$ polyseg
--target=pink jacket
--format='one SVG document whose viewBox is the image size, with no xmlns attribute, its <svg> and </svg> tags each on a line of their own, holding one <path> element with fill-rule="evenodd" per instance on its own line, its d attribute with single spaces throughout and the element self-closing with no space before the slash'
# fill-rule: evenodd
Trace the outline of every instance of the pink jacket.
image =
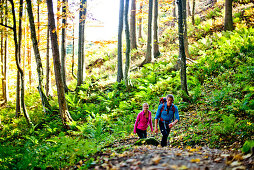
<svg viewBox="0 0 254 170">
<path fill-rule="evenodd" d="M 132 132 L 136 133 L 136 130 L 137 128 L 141 130 L 146 130 L 148 126 L 149 123 L 152 132 L 153 132 L 153 128 L 151 116 L 151 113 L 148 109 L 149 114 L 148 115 L 148 121 L 145 115 L 144 111 L 142 111 L 138 114 L 134 127 L 134 131 Z"/>
</svg>

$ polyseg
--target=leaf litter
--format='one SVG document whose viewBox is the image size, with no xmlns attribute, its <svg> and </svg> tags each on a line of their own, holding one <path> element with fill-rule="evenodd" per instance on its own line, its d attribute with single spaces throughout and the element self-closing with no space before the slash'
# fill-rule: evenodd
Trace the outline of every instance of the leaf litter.
<svg viewBox="0 0 254 170">
<path fill-rule="evenodd" d="M 193 170 L 204 169 L 206 170 L 211 169 L 217 170 L 224 169 L 235 169 L 233 170 L 240 169 L 254 169 L 254 156 L 251 154 L 243 155 L 239 152 L 226 150 L 213 149 L 203 146 L 204 147 L 198 146 L 194 147 L 188 146 L 184 148 L 180 148 L 168 146 L 166 147 L 148 145 L 134 146 L 133 144 L 137 139 L 133 139 L 129 140 L 118 142 L 98 154 L 93 164 L 89 169 L 104 170 L 104 169 L 109 170 L 125 170 L 129 169 L 138 170 L 160 170 L 169 169 L 182 170 L 189 169 Z M 128 148 L 127 150 L 118 148 Z"/>
</svg>

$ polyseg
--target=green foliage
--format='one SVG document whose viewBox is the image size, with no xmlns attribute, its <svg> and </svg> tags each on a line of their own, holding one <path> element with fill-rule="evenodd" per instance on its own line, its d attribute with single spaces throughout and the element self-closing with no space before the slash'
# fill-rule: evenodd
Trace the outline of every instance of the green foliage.
<svg viewBox="0 0 254 170">
<path fill-rule="evenodd" d="M 223 121 L 218 123 L 215 125 L 214 126 L 214 133 L 217 134 L 229 135 L 233 135 L 236 130 L 237 130 L 238 124 L 236 121 L 236 117 L 232 114 L 228 115 L 230 116 L 224 115 L 222 115 L 222 117 Z"/>
<path fill-rule="evenodd" d="M 252 152 L 253 152 L 254 144 L 254 140 L 248 140 L 250 141 L 246 141 L 243 146 L 242 148 L 242 152 L 245 154 Z"/>
</svg>

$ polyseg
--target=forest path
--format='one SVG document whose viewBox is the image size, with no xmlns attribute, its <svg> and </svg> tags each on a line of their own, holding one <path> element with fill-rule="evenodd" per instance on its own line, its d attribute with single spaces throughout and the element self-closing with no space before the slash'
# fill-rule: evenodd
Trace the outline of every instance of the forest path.
<svg viewBox="0 0 254 170">
<path fill-rule="evenodd" d="M 192 148 L 189 145 L 185 148 L 173 148 L 169 146 L 164 147 L 149 145 L 134 146 L 133 144 L 137 141 L 137 138 L 130 138 L 129 140 L 117 142 L 107 148 L 103 149 L 103 151 L 96 154 L 95 159 L 96 163 L 88 169 L 110 169 L 115 170 L 122 169 L 127 170 L 128 169 L 138 170 L 140 169 L 145 170 L 180 169 L 182 170 L 187 169 L 191 169 L 195 170 L 200 169 L 209 169 L 213 170 L 228 169 L 254 169 L 254 156 L 250 154 L 244 155 L 238 152 L 233 153 L 229 151 L 225 151 L 217 149 L 211 149 L 207 147 L 199 147 L 199 146 Z"/>
</svg>

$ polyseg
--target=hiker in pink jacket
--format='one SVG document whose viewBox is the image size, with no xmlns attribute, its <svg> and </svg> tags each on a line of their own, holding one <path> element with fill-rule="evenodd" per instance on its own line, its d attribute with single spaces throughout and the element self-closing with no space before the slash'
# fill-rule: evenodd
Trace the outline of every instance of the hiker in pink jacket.
<svg viewBox="0 0 254 170">
<path fill-rule="evenodd" d="M 137 117 L 134 127 L 134 133 L 137 133 L 140 138 L 147 138 L 147 130 L 146 132 L 148 125 L 150 125 L 151 131 L 152 132 L 153 132 L 153 128 L 151 116 L 151 112 L 148 109 L 149 107 L 147 103 L 144 103 L 143 106 L 143 111 L 140 112 Z"/>
</svg>

